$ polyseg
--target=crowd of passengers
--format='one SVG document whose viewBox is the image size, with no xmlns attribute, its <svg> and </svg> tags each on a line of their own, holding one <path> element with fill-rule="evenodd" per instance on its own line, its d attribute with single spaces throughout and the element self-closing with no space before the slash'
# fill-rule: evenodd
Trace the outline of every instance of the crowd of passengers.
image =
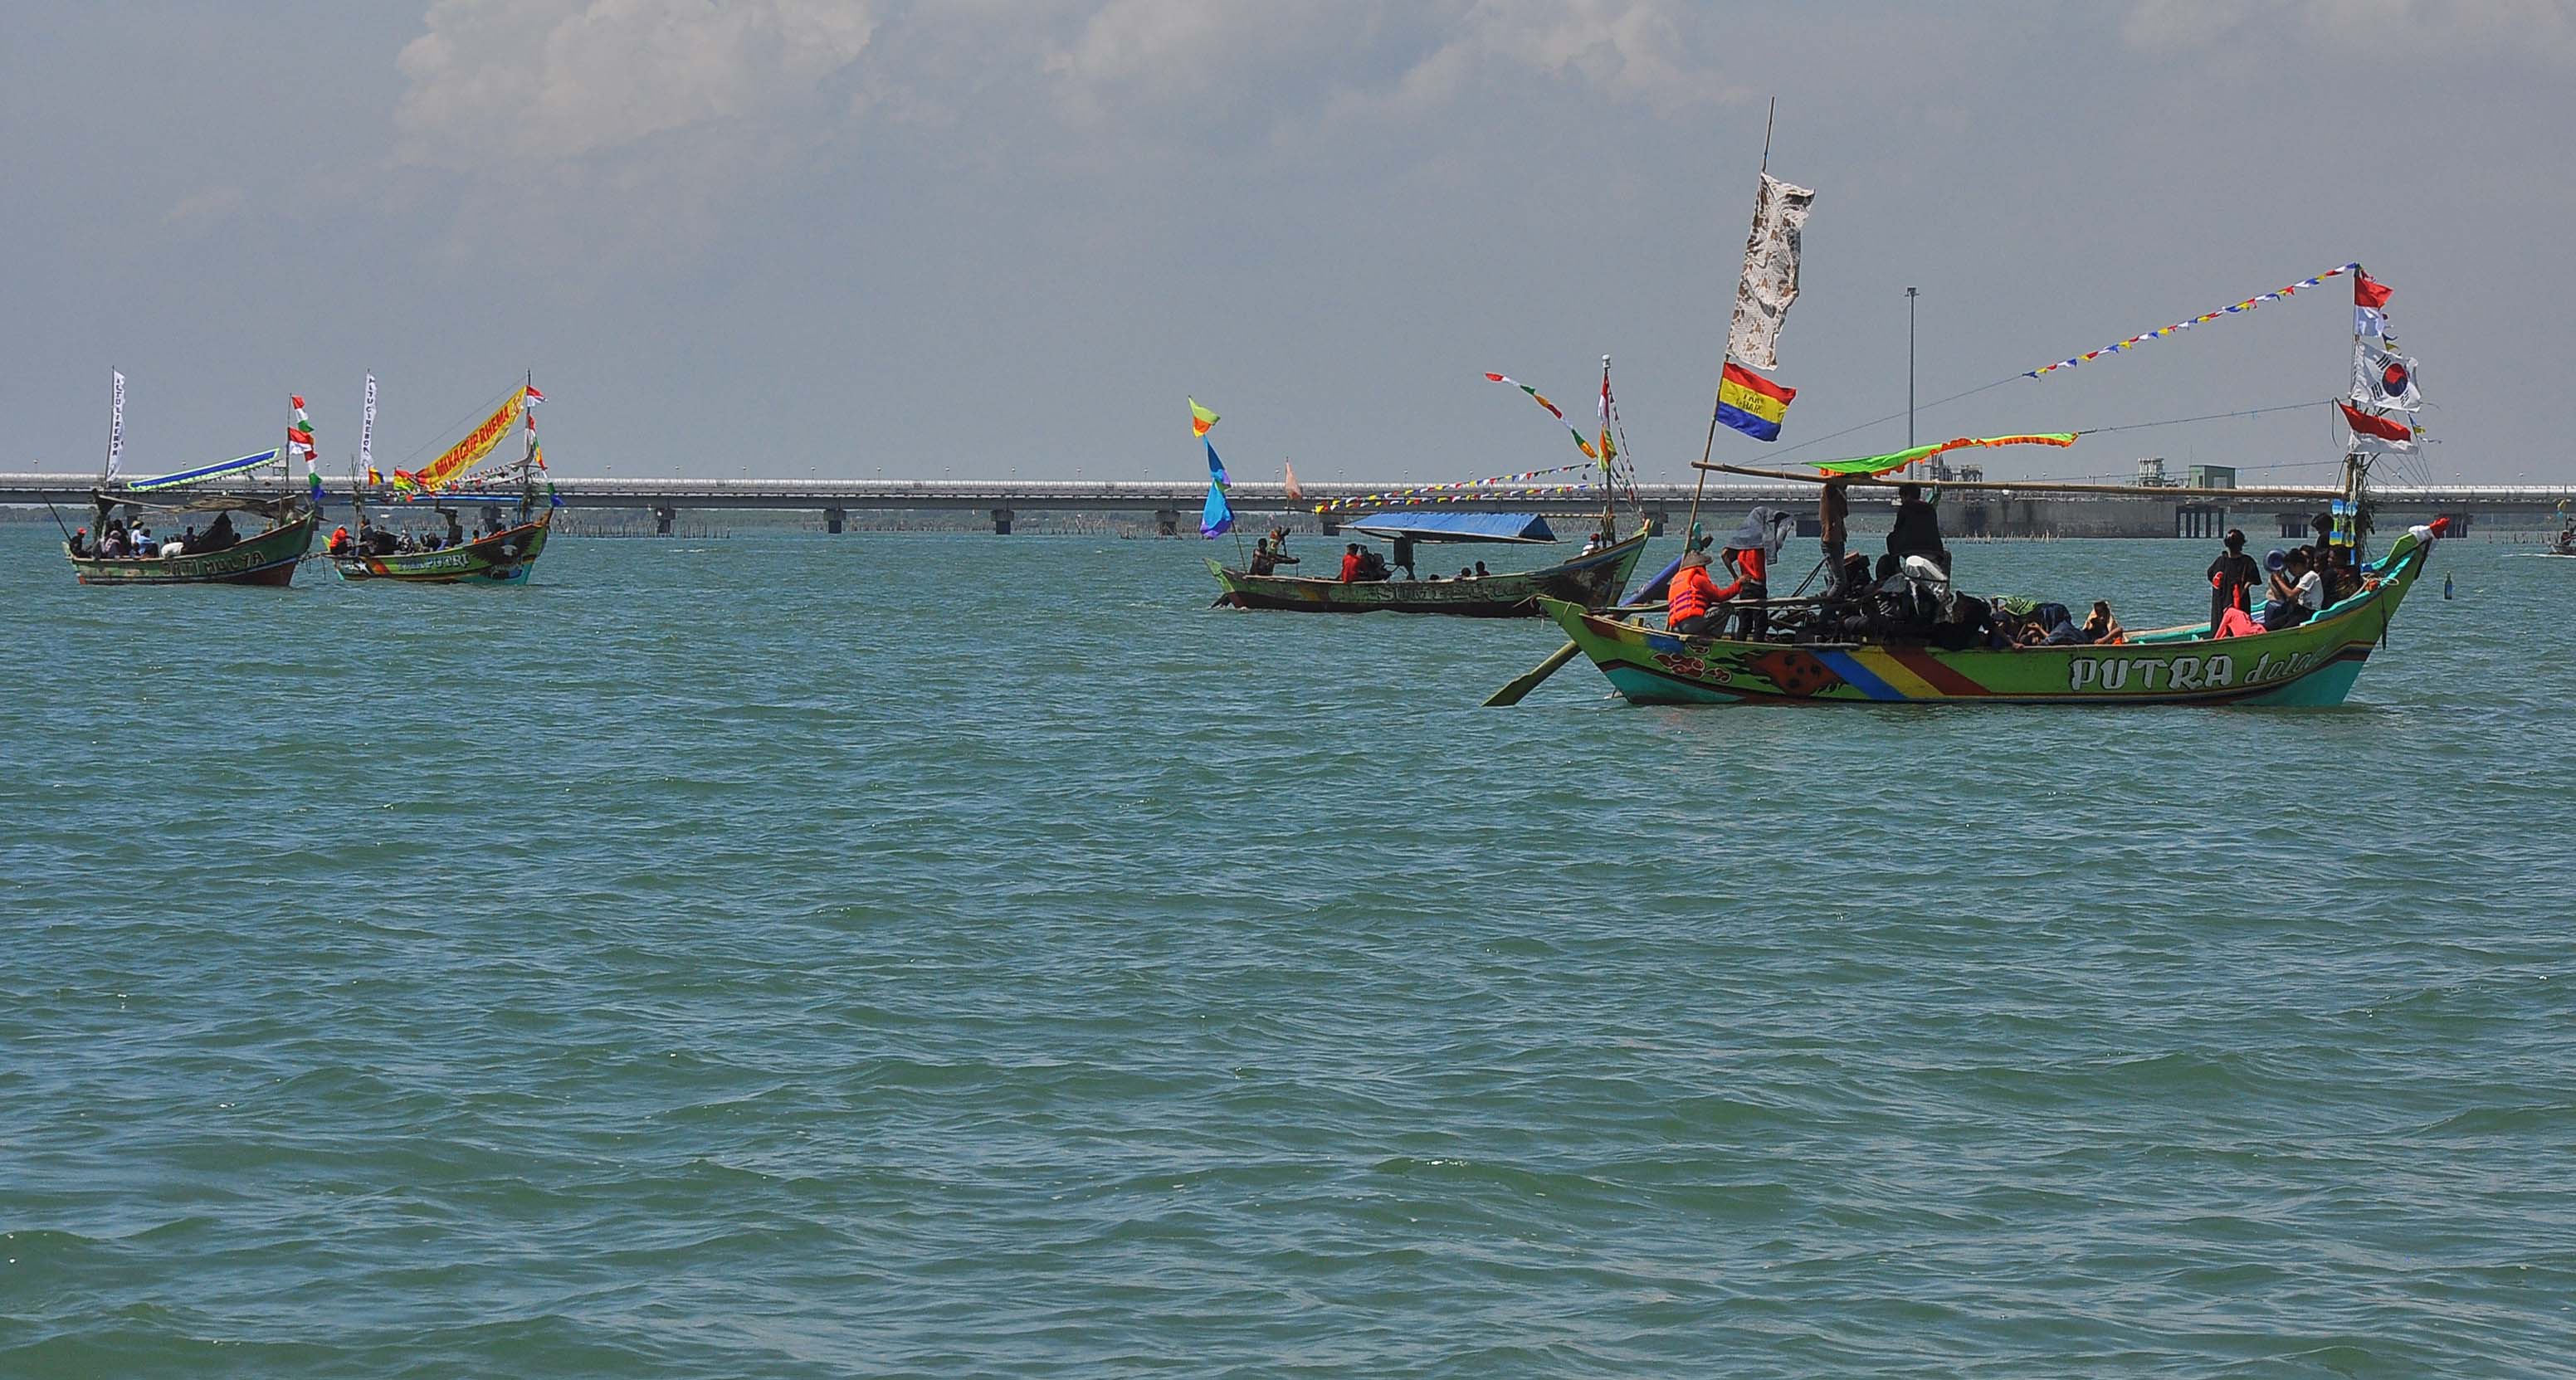
<svg viewBox="0 0 2576 1380">
<path fill-rule="evenodd" d="M 1769 640 L 1777 623 L 1795 640 L 1915 642 L 1955 650 L 2117 643 L 2129 638 L 2107 601 L 2097 600 L 2080 622 L 2066 605 L 2014 598 L 1989 599 L 1958 593 L 1950 583 L 1951 556 L 1940 536 L 1937 513 L 1916 485 L 1901 485 L 1886 552 L 1873 564 L 1865 554 L 1846 551 L 1848 507 L 1843 484 L 1828 482 L 1819 508 L 1825 586 L 1819 599 L 1783 610 L 1769 606 L 1769 575 L 1795 524 L 1790 514 L 1756 507 L 1716 557 L 1729 582 L 1721 585 L 1705 548 L 1685 554 L 1666 591 L 1668 627 L 1677 633 Z M 2270 552 L 2260 566 L 2244 552 L 2245 534 L 2231 529 L 2210 569 L 2211 613 L 2206 638 L 2225 638 L 2295 627 L 2377 581 L 2355 565 L 2354 550 L 2332 541 L 2331 520 L 2320 516 L 2315 543 Z"/>
<path fill-rule="evenodd" d="M 328 554 L 342 557 L 354 555 L 380 556 L 445 550 L 495 535 L 507 529 L 499 523 L 487 525 L 470 538 L 462 525 L 451 516 L 448 529 L 444 534 L 433 532 L 417 535 L 374 524 L 371 520 L 362 518 L 359 532 L 353 536 L 345 526 L 334 528 L 327 545 Z"/>
<path fill-rule="evenodd" d="M 222 512 L 203 534 L 191 523 L 177 537 L 157 537 L 144 519 L 138 518 L 129 526 L 122 518 L 106 520 L 93 550 L 89 527 L 80 528 L 69 541 L 74 557 L 106 559 L 166 558 L 224 551 L 243 540 L 233 525 L 230 512 Z"/>
</svg>

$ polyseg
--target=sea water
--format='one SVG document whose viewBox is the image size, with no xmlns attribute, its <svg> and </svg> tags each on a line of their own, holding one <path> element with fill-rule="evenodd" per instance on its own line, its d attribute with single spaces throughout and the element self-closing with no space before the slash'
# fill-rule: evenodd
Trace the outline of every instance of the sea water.
<svg viewBox="0 0 2576 1380">
<path fill-rule="evenodd" d="M 2571 1009 L 2576 564 L 2450 541 L 2432 559 L 2459 595 L 2419 588 L 2344 709 L 1629 708 L 1579 661 L 1509 712 L 1476 702 L 1559 644 L 1548 624 L 1215 611 L 1201 541 L 969 535 L 555 541 L 527 589 L 344 586 L 317 562 L 289 590 L 77 588 L 45 532 L 0 531 L 0 1376 L 1116 1375 L 2485 1376 L 2569 1374 L 2576 1327 L 2576 1011 Z M 1963 543 L 1963 585 L 2114 607 L 2132 629 L 2206 616 L 2201 542 Z"/>
</svg>

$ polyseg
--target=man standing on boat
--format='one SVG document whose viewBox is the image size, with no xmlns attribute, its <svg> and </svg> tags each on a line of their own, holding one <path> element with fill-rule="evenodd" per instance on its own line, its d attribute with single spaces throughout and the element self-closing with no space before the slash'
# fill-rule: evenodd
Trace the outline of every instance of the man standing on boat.
<svg viewBox="0 0 2576 1380">
<path fill-rule="evenodd" d="M 2231 529 L 2223 536 L 2224 552 L 2212 562 L 2208 574 L 2212 586 L 2210 624 L 2211 636 L 2215 637 L 2227 610 L 2231 608 L 2250 613 L 2250 588 L 2262 575 L 2253 558 L 2244 553 L 2245 535 L 2240 529 Z"/>
<path fill-rule="evenodd" d="M 1900 568 L 1905 557 L 1919 555 L 1932 559 L 1945 574 L 1951 570 L 1951 557 L 1941 539 L 1937 514 L 1932 504 L 1923 500 L 1921 486 L 1909 483 L 1898 486 L 1898 503 L 1893 526 L 1887 540 L 1887 552 L 1897 558 Z"/>
<path fill-rule="evenodd" d="M 1841 591 L 1847 537 L 1848 501 L 1847 482 L 1838 476 L 1820 485 L 1819 515 L 1820 537 L 1826 575 L 1828 597 Z"/>
<path fill-rule="evenodd" d="M 1286 528 L 1273 528 L 1269 535 L 1256 541 L 1250 574 L 1264 576 L 1272 574 L 1278 566 L 1299 564 L 1298 558 L 1285 553 Z"/>
</svg>

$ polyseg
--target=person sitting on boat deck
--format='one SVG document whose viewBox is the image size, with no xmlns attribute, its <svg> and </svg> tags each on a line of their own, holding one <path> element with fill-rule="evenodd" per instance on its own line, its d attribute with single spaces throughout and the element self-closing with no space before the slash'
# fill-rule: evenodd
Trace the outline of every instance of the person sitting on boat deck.
<svg viewBox="0 0 2576 1380">
<path fill-rule="evenodd" d="M 68 541 L 71 555 L 76 558 L 88 558 L 90 554 L 88 541 L 89 529 L 83 526 L 72 534 Z"/>
<path fill-rule="evenodd" d="M 331 535 L 326 549 L 329 554 L 336 556 L 345 555 L 352 542 L 351 536 L 344 524 L 335 528 Z"/>
<path fill-rule="evenodd" d="M 2125 630 L 2119 623 L 2107 601 L 2097 600 L 2093 604 L 2083 629 L 2084 637 L 2087 642 L 2101 644 L 2113 644 L 2125 642 L 2127 637 Z"/>
<path fill-rule="evenodd" d="M 1490 574 L 1484 562 L 1480 560 L 1474 563 L 1474 574 L 1476 578 L 1487 578 Z"/>
<path fill-rule="evenodd" d="M 1346 552 L 1341 564 L 1339 579 L 1343 583 L 1353 583 L 1360 579 L 1364 564 L 1361 558 L 1361 546 L 1354 542 L 1346 545 Z"/>
<path fill-rule="evenodd" d="M 1992 607 L 1984 598 L 1960 597 L 1954 600 L 1949 616 L 1934 625 L 1930 639 L 1933 645 L 1946 650 L 1957 651 L 1986 647 L 1996 626 Z"/>
<path fill-rule="evenodd" d="M 1708 573 L 1709 559 L 1704 552 L 1690 551 L 1683 556 L 1667 590 L 1667 627 L 1672 632 L 1685 635 L 1707 635 L 1720 630 L 1712 624 L 1722 625 L 1725 615 L 1710 612 L 1718 600 L 1717 589 Z"/>
<path fill-rule="evenodd" d="M 1597 553 L 1607 544 L 1603 535 L 1600 531 L 1596 530 L 1587 536 L 1585 543 L 1579 554 L 1583 556 L 1587 556 Z"/>
<path fill-rule="evenodd" d="M 1909 483 L 1898 486 L 1898 502 L 1893 525 L 1887 539 L 1887 552 L 1900 558 L 1911 555 L 1921 555 L 1933 560 L 1946 572 L 1951 569 L 1951 556 L 1942 542 L 1936 509 L 1922 498 L 1921 486 Z"/>
<path fill-rule="evenodd" d="M 139 520 L 128 529 L 128 545 L 132 554 L 139 557 L 155 556 L 158 552 L 158 544 L 153 538 L 147 525 Z"/>
<path fill-rule="evenodd" d="M 1474 575 L 1473 571 L 1467 568 L 1462 568 L 1457 579 L 1463 581 L 1473 579 Z"/>
<path fill-rule="evenodd" d="M 2302 625 L 2325 606 L 2323 580 L 2314 569 L 2307 549 L 2301 548 L 2285 553 L 2276 550 L 2267 557 L 2266 564 L 2272 568 L 2269 584 L 2270 598 L 2264 610 L 2263 621 L 2266 632 Z"/>
<path fill-rule="evenodd" d="M 1251 573 L 1257 576 L 1272 574 L 1279 565 L 1298 565 L 1298 558 L 1285 553 L 1284 546 L 1287 534 L 1285 528 L 1274 528 L 1267 536 L 1256 541 Z"/>
</svg>

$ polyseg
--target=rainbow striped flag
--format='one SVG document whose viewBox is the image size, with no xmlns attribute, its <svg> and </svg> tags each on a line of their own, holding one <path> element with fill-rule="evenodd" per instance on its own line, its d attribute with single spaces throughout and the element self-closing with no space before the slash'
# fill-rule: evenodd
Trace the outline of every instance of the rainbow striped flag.
<svg viewBox="0 0 2576 1380">
<path fill-rule="evenodd" d="M 1770 381 L 1730 361 L 1724 365 L 1718 395 L 1717 421 L 1761 441 L 1777 441 L 1786 409 L 1798 390 Z"/>
</svg>

